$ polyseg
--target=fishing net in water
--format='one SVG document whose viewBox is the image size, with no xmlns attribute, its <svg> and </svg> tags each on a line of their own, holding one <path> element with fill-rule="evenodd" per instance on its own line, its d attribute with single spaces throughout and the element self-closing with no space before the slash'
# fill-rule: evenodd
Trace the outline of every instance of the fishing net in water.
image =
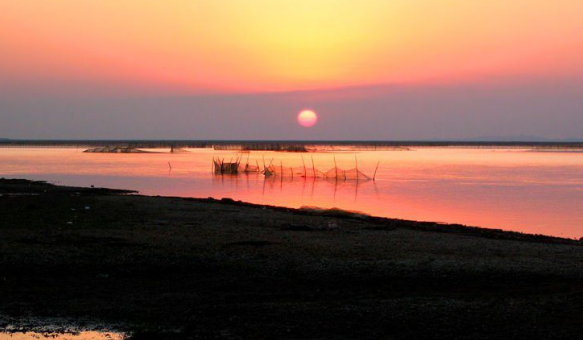
<svg viewBox="0 0 583 340">
<path fill-rule="evenodd" d="M 265 168 L 264 174 L 267 176 L 293 177 L 312 177 L 325 178 L 325 173 L 316 169 L 303 167 L 289 167 L 281 165 L 271 165 Z"/>
<path fill-rule="evenodd" d="M 248 161 L 243 165 L 240 158 L 236 158 L 234 162 L 232 158 L 227 162 L 223 161 L 225 159 L 213 158 L 213 168 L 216 174 L 227 174 L 248 173 L 253 172 L 260 173 L 263 169 L 259 165 L 257 161 L 255 165 L 247 163 Z"/>
<path fill-rule="evenodd" d="M 261 167 L 257 165 L 245 164 L 240 164 L 239 167 L 239 171 L 242 172 L 261 172 L 262 170 L 262 168 Z"/>
<path fill-rule="evenodd" d="M 316 178 L 320 178 L 340 180 L 369 180 L 372 178 L 356 168 L 346 170 L 336 167 L 326 171 L 322 171 L 313 167 L 287 167 L 283 165 L 271 165 L 265 168 L 265 176 L 295 177 Z"/>
<path fill-rule="evenodd" d="M 241 163 L 241 158 L 231 159 L 226 163 L 223 159 L 213 158 L 213 165 L 215 173 L 220 174 L 255 173 L 262 173 L 267 177 L 274 176 L 290 178 L 298 177 L 309 178 L 319 178 L 337 180 L 371 180 L 372 178 L 356 168 L 348 169 L 343 169 L 338 167 L 334 167 L 326 171 L 319 170 L 314 166 L 310 167 L 305 165 L 296 167 L 286 166 L 281 163 L 279 165 L 273 164 L 273 158 L 267 166 L 264 159 L 262 167 L 256 159 L 255 165 L 247 159 L 245 163 Z"/>
<path fill-rule="evenodd" d="M 215 173 L 226 174 L 234 174 L 238 173 L 238 171 L 240 164 L 237 162 L 225 162 L 221 160 L 216 159 L 218 160 L 213 159 L 213 166 Z"/>
<path fill-rule="evenodd" d="M 336 167 L 329 170 L 325 173 L 327 178 L 332 178 L 340 180 L 370 180 L 371 178 L 356 168 L 346 170 Z"/>
</svg>

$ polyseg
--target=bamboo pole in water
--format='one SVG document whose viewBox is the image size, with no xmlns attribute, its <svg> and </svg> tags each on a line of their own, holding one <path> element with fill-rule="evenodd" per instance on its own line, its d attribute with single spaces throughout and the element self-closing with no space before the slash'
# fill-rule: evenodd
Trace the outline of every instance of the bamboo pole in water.
<svg viewBox="0 0 583 340">
<path fill-rule="evenodd" d="M 307 172 L 305 162 L 303 156 L 303 154 L 301 157 L 303 165 L 304 171 L 304 177 L 307 177 Z"/>
<path fill-rule="evenodd" d="M 335 157 L 334 158 L 335 169 L 336 177 L 336 181 L 338 178 L 338 169 Z"/>
<path fill-rule="evenodd" d="M 373 177 L 373 181 L 375 181 L 377 172 L 380 162 L 379 160 L 375 169 L 375 171 Z"/>
<path fill-rule="evenodd" d="M 313 174 L 314 178 L 316 177 L 315 166 L 313 156 L 311 156 L 312 163 L 313 167 Z"/>
<path fill-rule="evenodd" d="M 356 177 L 357 183 L 359 178 L 358 164 L 357 157 L 355 154 L 355 158 L 356 172 Z"/>
</svg>

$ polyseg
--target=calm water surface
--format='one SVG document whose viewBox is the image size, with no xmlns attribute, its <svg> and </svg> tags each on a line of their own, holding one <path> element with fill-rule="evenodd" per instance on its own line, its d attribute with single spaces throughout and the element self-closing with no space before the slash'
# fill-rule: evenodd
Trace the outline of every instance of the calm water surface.
<svg viewBox="0 0 583 340">
<path fill-rule="evenodd" d="M 376 181 L 337 181 L 297 178 L 266 178 L 259 174 L 232 176 L 214 176 L 211 171 L 212 156 L 228 159 L 238 156 L 235 151 L 217 151 L 210 149 L 191 149 L 185 154 L 156 153 L 138 154 L 90 154 L 74 149 L 0 148 L 0 177 L 46 180 L 58 184 L 81 186 L 94 186 L 140 190 L 142 194 L 193 197 L 228 197 L 255 203 L 294 207 L 308 206 L 331 207 L 361 211 L 372 215 L 406 219 L 454 223 L 575 238 L 583 237 L 583 153 L 571 152 L 532 152 L 527 150 L 424 148 L 408 151 L 320 152 L 307 154 L 270 152 L 251 152 L 250 163 L 261 162 L 263 157 L 285 166 L 302 166 L 302 156 L 310 168 L 312 155 L 317 168 L 326 170 L 334 166 L 334 158 L 340 168 L 354 168 L 356 154 L 359 169 L 371 176 L 380 160 Z"/>
<path fill-rule="evenodd" d="M 4 332 L 0 331 L 0 340 L 31 340 L 48 339 L 71 340 L 122 340 L 127 338 L 125 334 L 110 332 L 87 331 L 72 333 L 55 333 L 47 332 L 49 333 L 31 332 Z"/>
</svg>

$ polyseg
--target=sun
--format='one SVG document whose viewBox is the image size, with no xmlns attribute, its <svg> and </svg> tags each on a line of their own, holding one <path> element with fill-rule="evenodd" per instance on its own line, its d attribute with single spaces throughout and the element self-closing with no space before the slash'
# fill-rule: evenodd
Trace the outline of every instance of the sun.
<svg viewBox="0 0 583 340">
<path fill-rule="evenodd" d="M 299 124 L 304 127 L 310 127 L 314 126 L 317 122 L 318 120 L 318 116 L 315 111 L 311 110 L 303 110 L 297 115 L 297 119 Z"/>
</svg>

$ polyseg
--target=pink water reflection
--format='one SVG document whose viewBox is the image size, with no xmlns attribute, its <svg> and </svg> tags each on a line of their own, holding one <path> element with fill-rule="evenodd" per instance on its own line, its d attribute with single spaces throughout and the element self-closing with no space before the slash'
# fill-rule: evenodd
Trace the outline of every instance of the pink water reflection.
<svg viewBox="0 0 583 340">
<path fill-rule="evenodd" d="M 583 197 L 583 153 L 529 152 L 522 150 L 456 149 L 420 148 L 414 151 L 326 152 L 306 154 L 266 152 L 254 152 L 250 154 L 251 162 L 274 159 L 288 166 L 300 166 L 305 162 L 309 168 L 313 156 L 316 167 L 325 170 L 334 166 L 334 158 L 340 168 L 354 168 L 357 155 L 359 170 L 372 175 L 378 160 L 382 161 L 375 181 L 332 181 L 297 178 L 266 178 L 258 174 L 234 176 L 214 176 L 211 172 L 212 156 L 237 157 L 235 152 L 193 149 L 187 154 L 86 154 L 73 149 L 0 149 L 0 176 L 50 180 L 59 184 L 135 189 L 145 194 L 193 197 L 225 197 L 257 203 L 292 207 L 309 206 L 332 207 L 362 211 L 373 215 L 409 219 L 455 223 L 568 237 L 583 237 L 583 212 L 580 208 Z M 173 166 L 170 172 L 168 162 Z"/>
</svg>

